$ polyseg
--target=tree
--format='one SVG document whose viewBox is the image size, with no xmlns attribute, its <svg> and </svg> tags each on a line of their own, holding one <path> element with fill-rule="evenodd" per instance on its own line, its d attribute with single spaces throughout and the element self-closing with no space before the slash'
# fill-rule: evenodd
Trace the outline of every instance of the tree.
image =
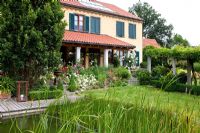
<svg viewBox="0 0 200 133">
<path fill-rule="evenodd" d="M 172 39 L 172 45 L 177 45 L 186 46 L 190 46 L 190 45 L 187 39 L 185 39 L 180 35 L 179 34 L 175 34 Z"/>
<path fill-rule="evenodd" d="M 64 16 L 64 14 L 61 8 L 59 1 L 55 0 L 3 0 L 1 4 L 0 11 L 1 14 L 0 19 L 0 63 L 2 68 L 8 75 L 16 80 L 28 80 L 32 84 L 38 77 L 54 67 L 58 66 L 60 59 L 60 49 L 62 42 L 65 24 L 62 20 Z"/>
<path fill-rule="evenodd" d="M 138 3 L 129 9 L 129 13 L 130 12 L 134 14 L 136 13 L 139 17 L 143 19 L 143 36 L 147 37 L 148 38 L 156 39 L 156 40 L 161 46 L 165 47 L 171 47 L 168 45 L 171 40 L 172 33 L 173 27 L 171 24 L 167 25 L 166 23 L 166 19 L 162 18 L 161 19 L 161 14 L 160 14 L 151 6 L 148 3 L 144 2 L 145 3 L 138 2 Z"/>
</svg>

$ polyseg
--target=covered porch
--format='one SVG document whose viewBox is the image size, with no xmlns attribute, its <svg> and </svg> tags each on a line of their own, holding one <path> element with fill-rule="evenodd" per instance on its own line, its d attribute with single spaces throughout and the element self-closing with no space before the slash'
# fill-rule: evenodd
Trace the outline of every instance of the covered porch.
<svg viewBox="0 0 200 133">
<path fill-rule="evenodd" d="M 122 58 L 125 56 L 128 56 L 131 51 L 135 48 L 135 46 L 122 41 L 112 37 L 105 35 L 101 35 L 85 33 L 75 32 L 69 31 L 65 31 L 64 37 L 63 44 L 61 48 L 62 56 L 63 61 L 65 65 L 76 64 L 77 62 L 82 63 L 82 64 L 86 69 L 95 63 L 100 66 L 108 67 L 108 66 L 113 64 L 114 55 L 115 56 L 117 56 L 120 62 L 121 67 L 124 63 Z"/>
</svg>

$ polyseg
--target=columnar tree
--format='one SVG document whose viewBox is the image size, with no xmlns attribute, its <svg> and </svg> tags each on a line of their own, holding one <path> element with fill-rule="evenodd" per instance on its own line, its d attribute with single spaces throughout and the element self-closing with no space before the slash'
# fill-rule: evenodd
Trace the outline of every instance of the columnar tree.
<svg viewBox="0 0 200 133">
<path fill-rule="evenodd" d="M 1 4 L 0 11 L 0 57 L 1 55 L 0 61 L 3 71 L 7 73 L 11 77 L 17 80 L 29 80 L 32 84 L 39 76 L 43 74 L 48 70 L 58 65 L 60 58 L 60 47 L 61 47 L 65 24 L 62 20 L 64 16 L 60 3 L 56 0 L 3 0 Z"/>
</svg>

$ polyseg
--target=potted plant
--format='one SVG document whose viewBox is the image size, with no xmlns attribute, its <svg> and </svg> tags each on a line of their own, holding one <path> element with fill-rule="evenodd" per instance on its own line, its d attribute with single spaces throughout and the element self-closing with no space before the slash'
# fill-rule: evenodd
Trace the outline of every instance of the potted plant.
<svg viewBox="0 0 200 133">
<path fill-rule="evenodd" d="M 8 77 L 0 77 L 0 99 L 7 99 L 11 98 L 11 92 L 14 88 L 14 82 Z"/>
</svg>

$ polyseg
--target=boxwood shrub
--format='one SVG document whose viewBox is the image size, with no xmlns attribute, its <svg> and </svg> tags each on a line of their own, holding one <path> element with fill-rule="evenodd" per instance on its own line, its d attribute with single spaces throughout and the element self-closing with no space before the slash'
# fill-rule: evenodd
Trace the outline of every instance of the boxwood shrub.
<svg viewBox="0 0 200 133">
<path fill-rule="evenodd" d="M 150 84 L 151 80 L 151 74 L 145 69 L 140 69 L 136 71 L 136 76 L 139 81 L 140 85 L 146 85 Z"/>
<path fill-rule="evenodd" d="M 42 90 L 30 91 L 29 94 L 29 98 L 32 100 L 36 100 L 51 99 L 58 98 L 62 96 L 63 94 L 63 90 L 56 89 L 58 90 Z"/>
</svg>

